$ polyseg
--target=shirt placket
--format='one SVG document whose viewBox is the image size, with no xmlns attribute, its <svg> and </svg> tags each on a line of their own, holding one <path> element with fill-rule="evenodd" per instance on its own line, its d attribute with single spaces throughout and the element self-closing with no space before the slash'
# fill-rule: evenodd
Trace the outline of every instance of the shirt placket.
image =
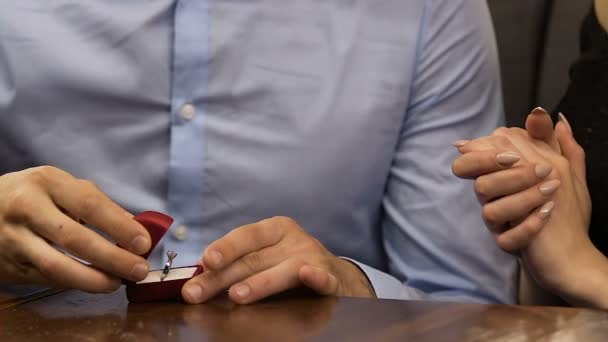
<svg viewBox="0 0 608 342">
<path fill-rule="evenodd" d="M 173 60 L 171 112 L 169 172 L 168 177 L 168 212 L 175 220 L 171 229 L 171 233 L 163 242 L 163 255 L 170 250 L 177 251 L 180 256 L 175 261 L 175 266 L 191 265 L 195 263 L 202 250 L 201 236 L 206 149 L 204 97 L 207 89 L 208 43 L 208 2 L 199 0 L 177 0 L 174 17 Z"/>
</svg>

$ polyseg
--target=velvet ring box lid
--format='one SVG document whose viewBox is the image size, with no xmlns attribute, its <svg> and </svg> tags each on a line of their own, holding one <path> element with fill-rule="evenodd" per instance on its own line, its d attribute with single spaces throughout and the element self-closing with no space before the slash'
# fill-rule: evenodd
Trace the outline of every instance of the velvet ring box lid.
<svg viewBox="0 0 608 342">
<path fill-rule="evenodd" d="M 187 281 L 198 274 L 202 273 L 203 269 L 201 265 L 171 268 L 163 280 L 163 270 L 151 270 L 146 278 L 138 282 L 125 282 L 126 286 L 126 292 L 128 300 L 135 303 L 181 299 L 181 288 Z M 133 218 L 144 226 L 149 233 L 151 238 L 151 247 L 149 251 L 141 256 L 147 259 L 160 240 L 170 228 L 173 222 L 172 218 L 162 213 L 150 211 L 140 213 Z"/>
</svg>

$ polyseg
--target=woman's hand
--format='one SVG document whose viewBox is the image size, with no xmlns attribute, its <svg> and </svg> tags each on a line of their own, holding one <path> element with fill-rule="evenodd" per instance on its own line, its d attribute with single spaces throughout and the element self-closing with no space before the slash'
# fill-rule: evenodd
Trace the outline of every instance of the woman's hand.
<svg viewBox="0 0 608 342">
<path fill-rule="evenodd" d="M 528 132 L 517 128 L 501 128 L 495 131 L 493 135 L 471 141 L 460 142 L 458 149 L 464 154 L 453 162 L 453 174 L 463 178 L 475 179 L 475 190 L 483 207 L 483 217 L 489 230 L 493 232 L 499 246 L 507 252 L 516 253 L 528 245 L 544 225 L 554 206 L 552 195 L 559 187 L 561 183 L 549 160 L 539 156 L 535 160 L 523 155 L 520 149 L 531 150 L 524 141 L 517 146 L 509 137 L 511 135 L 522 138 L 532 144 L 531 136 L 547 143 L 538 142 L 538 147 L 547 151 L 560 151 L 559 145 L 553 137 L 553 126 L 550 118 L 544 110 L 535 109 L 529 117 L 526 124 Z M 529 214 L 536 208 L 536 215 Z"/>
<path fill-rule="evenodd" d="M 454 173 L 460 177 L 476 178 L 476 189 L 483 205 L 483 215 L 499 246 L 510 252 L 519 252 L 523 263 L 529 272 L 540 285 L 574 302 L 587 301 L 588 286 L 579 280 L 597 278 L 597 265 L 606 261 L 599 257 L 588 236 L 588 227 L 590 219 L 591 205 L 585 181 L 584 152 L 574 139 L 566 121 L 562 120 L 556 125 L 555 132 L 537 134 L 548 127 L 543 122 L 551 119 L 545 113 L 535 113 L 528 116 L 527 129 L 546 141 L 532 139 L 526 131 L 514 128 L 500 128 L 492 135 L 461 145 L 459 150 L 464 154 L 454 162 Z M 513 163 L 504 163 L 505 151 L 510 156 Z M 547 164 L 552 167 L 551 173 L 545 176 Z M 553 147 L 546 142 L 553 143 Z"/>
<path fill-rule="evenodd" d="M 137 255 L 145 253 L 150 247 L 150 238 L 145 228 L 134 220 L 131 215 L 114 203 L 91 182 L 75 178 L 66 172 L 53 167 L 43 166 L 0 176 L 0 283 L 23 283 L 65 288 L 74 288 L 92 292 L 108 292 L 117 289 L 121 283 L 120 278 L 136 281 L 142 280 L 147 275 L 149 266 L 145 260 Z M 126 249 L 122 249 L 82 224 L 89 224 L 104 232 Z M 84 264 L 58 250 L 56 246 L 92 265 Z"/>
</svg>

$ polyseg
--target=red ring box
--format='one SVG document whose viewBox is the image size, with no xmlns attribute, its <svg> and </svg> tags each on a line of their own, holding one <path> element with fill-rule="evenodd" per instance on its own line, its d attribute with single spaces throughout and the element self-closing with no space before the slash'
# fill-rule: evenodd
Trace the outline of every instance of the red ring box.
<svg viewBox="0 0 608 342">
<path fill-rule="evenodd" d="M 148 275 L 144 280 L 137 282 L 125 281 L 127 298 L 130 302 L 137 303 L 172 300 L 181 299 L 181 288 L 191 278 L 203 272 L 202 265 L 191 266 L 172 268 L 164 280 L 161 281 L 162 269 L 158 270 L 151 270 Z M 161 213 L 152 211 L 148 211 L 140 213 L 133 218 L 144 226 L 149 233 L 151 238 L 151 247 L 149 251 L 141 256 L 147 259 L 160 240 L 170 228 L 173 221 L 171 217 Z"/>
</svg>

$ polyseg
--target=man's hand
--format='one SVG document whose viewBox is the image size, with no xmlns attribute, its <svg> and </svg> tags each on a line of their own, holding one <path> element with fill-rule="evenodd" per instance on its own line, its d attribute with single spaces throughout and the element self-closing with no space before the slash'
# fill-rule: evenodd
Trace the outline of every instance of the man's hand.
<svg viewBox="0 0 608 342">
<path fill-rule="evenodd" d="M 73 288 L 91 292 L 108 292 L 117 289 L 121 283 L 120 278 L 136 281 L 142 280 L 147 275 L 149 267 L 146 261 L 137 255 L 145 253 L 150 247 L 150 238 L 145 228 L 132 219 L 132 215 L 114 203 L 91 182 L 75 178 L 66 172 L 53 167 L 45 166 L 7 174 L 0 176 L 0 283 L 22 283 L 64 288 Z M 127 250 L 121 248 L 83 225 L 84 222 L 107 234 Z M 53 247 L 60 247 L 69 253 L 92 264 L 87 266 Z"/>
<path fill-rule="evenodd" d="M 188 303 L 202 303 L 228 288 L 231 300 L 238 303 L 250 303 L 289 289 L 304 285 L 321 294 L 341 296 L 374 297 L 374 293 L 365 275 L 352 263 L 334 256 L 319 242 L 302 229 L 294 220 L 284 217 L 275 217 L 237 228 L 208 247 L 203 255 L 202 262 L 205 272 L 189 281 L 182 289 L 182 295 Z"/>
</svg>

